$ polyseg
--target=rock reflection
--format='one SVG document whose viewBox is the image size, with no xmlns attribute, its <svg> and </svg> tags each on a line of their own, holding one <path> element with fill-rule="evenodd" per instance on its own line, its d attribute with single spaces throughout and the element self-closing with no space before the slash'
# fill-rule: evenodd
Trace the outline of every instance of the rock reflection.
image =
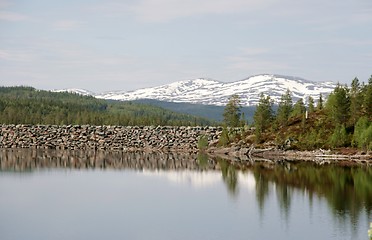
<svg viewBox="0 0 372 240">
<path fill-rule="evenodd" d="M 181 154 L 173 153 L 151 152 L 142 152 L 98 151 L 61 150 L 22 149 L 0 149 L 0 171 L 31 171 L 35 169 L 50 168 L 63 168 L 92 169 L 96 168 L 103 169 L 162 169 L 173 170 L 187 169 L 191 170 L 204 169 L 216 169 L 216 162 L 203 159 L 199 166 L 198 158 L 196 154 Z"/>
</svg>

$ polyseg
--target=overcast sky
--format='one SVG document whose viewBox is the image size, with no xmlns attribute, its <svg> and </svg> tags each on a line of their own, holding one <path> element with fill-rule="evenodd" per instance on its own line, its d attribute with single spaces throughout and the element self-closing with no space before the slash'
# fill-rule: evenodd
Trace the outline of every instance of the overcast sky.
<svg viewBox="0 0 372 240">
<path fill-rule="evenodd" d="M 169 83 L 176 81 L 204 77 L 226 82 L 240 80 L 252 75 L 267 73 L 296 76 L 315 81 L 330 81 L 348 83 L 356 76 L 365 83 L 372 74 L 372 0 L 366 0 L 120 0 L 0 0 L 0 85 L 27 85 L 42 89 L 82 88 L 96 92 L 115 90 L 129 90 Z"/>
</svg>

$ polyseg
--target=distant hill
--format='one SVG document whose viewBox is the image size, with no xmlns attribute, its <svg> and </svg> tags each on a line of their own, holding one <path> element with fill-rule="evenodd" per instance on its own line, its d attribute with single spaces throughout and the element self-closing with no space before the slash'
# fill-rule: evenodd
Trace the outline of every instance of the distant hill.
<svg viewBox="0 0 372 240">
<path fill-rule="evenodd" d="M 162 101 L 149 99 L 142 99 L 138 100 L 131 101 L 137 103 L 147 104 L 157 106 L 173 111 L 181 113 L 189 114 L 221 122 L 223 121 L 223 116 L 224 106 L 208 105 L 201 104 L 183 103 L 179 103 Z M 242 114 L 243 112 L 247 121 L 251 123 L 253 121 L 253 117 L 256 106 L 249 106 L 247 107 L 242 107 Z"/>
<path fill-rule="evenodd" d="M 113 125 L 212 125 L 213 122 L 205 118 L 198 117 L 187 114 L 177 113 L 157 106 L 140 103 L 127 102 L 98 99 L 92 96 L 84 96 L 80 94 L 65 92 L 54 92 L 39 90 L 29 87 L 0 87 L 0 124 L 54 124 L 58 125 L 71 124 Z"/>
</svg>

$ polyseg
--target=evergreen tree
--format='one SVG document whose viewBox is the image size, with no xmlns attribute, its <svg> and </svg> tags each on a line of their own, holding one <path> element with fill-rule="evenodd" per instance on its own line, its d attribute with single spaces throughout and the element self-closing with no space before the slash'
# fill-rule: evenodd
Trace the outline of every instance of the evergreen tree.
<svg viewBox="0 0 372 240">
<path fill-rule="evenodd" d="M 347 87 L 338 84 L 334 90 L 329 96 L 327 101 L 326 106 L 327 113 L 331 120 L 338 124 L 345 124 L 348 122 L 350 114 L 349 112 L 350 110 L 350 101 Z"/>
<path fill-rule="evenodd" d="M 305 105 L 304 104 L 302 99 L 299 99 L 295 104 L 293 107 L 293 109 L 291 113 L 291 116 L 296 116 L 303 115 L 305 113 L 306 109 Z"/>
<path fill-rule="evenodd" d="M 230 97 L 228 102 L 224 110 L 223 117 L 223 121 L 226 126 L 232 127 L 236 127 L 240 126 L 241 122 L 240 123 L 241 110 L 240 99 L 238 95 L 235 94 Z"/>
<path fill-rule="evenodd" d="M 322 110 L 323 108 L 323 97 L 321 93 L 319 95 L 319 99 L 317 105 L 317 110 Z"/>
<path fill-rule="evenodd" d="M 308 112 L 310 113 L 315 111 L 314 100 L 310 95 L 308 98 Z"/>
<path fill-rule="evenodd" d="M 365 115 L 370 118 L 372 117 L 372 74 L 368 81 L 368 85 L 366 85 L 366 90 L 364 92 L 364 100 L 363 107 Z"/>
<path fill-rule="evenodd" d="M 292 100 L 291 93 L 289 89 L 287 89 L 286 93 L 281 96 L 281 101 L 280 99 L 279 106 L 277 112 L 277 121 L 280 125 L 284 126 L 288 124 L 288 119 L 292 111 Z"/>
<path fill-rule="evenodd" d="M 271 122 L 272 124 L 273 118 L 273 112 L 272 107 L 273 103 L 269 96 L 265 97 L 263 93 L 261 93 L 260 96 L 259 102 L 256 108 L 256 110 L 254 114 L 254 125 L 256 129 L 256 136 L 258 141 L 260 141 L 260 137 L 263 132 L 270 127 Z"/>
<path fill-rule="evenodd" d="M 363 113 L 362 112 L 362 108 L 364 99 L 363 96 L 358 78 L 354 78 L 351 85 L 350 94 L 350 120 L 352 125 L 354 125 Z"/>
</svg>

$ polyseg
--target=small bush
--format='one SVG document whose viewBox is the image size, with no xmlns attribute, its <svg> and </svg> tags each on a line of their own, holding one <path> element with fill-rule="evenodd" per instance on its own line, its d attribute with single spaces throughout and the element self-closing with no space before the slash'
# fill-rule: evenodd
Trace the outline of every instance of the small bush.
<svg viewBox="0 0 372 240">
<path fill-rule="evenodd" d="M 221 135 L 219 139 L 218 145 L 221 146 L 228 146 L 228 145 L 230 142 L 229 133 L 227 128 L 225 126 L 222 131 Z"/>
<path fill-rule="evenodd" d="M 198 149 L 201 150 L 206 150 L 208 147 L 208 136 L 204 135 L 200 137 L 198 141 Z"/>
</svg>

